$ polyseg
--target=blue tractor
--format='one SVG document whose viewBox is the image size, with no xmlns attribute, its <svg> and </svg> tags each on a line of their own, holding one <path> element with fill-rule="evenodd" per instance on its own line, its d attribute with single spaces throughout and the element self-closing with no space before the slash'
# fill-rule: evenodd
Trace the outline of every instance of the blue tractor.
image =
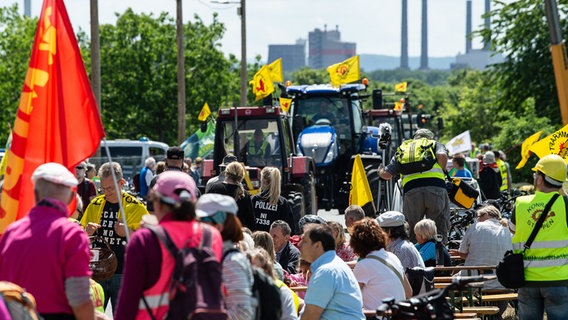
<svg viewBox="0 0 568 320">
<path fill-rule="evenodd" d="M 369 181 L 378 181 L 377 169 L 382 160 L 378 144 L 382 134 L 379 127 L 366 126 L 363 116 L 361 102 L 369 95 L 362 94 L 366 89 L 366 84 L 344 84 L 337 88 L 330 85 L 310 85 L 288 86 L 284 95 L 293 100 L 290 109 L 293 135 L 296 139 L 297 154 L 313 158 L 316 166 L 316 192 L 318 199 L 318 207 L 326 210 L 337 209 L 342 213 L 349 204 L 349 195 L 353 160 L 357 154 L 361 155 L 367 176 Z M 378 190 L 378 183 L 371 184 L 371 191 L 375 200 Z"/>
</svg>

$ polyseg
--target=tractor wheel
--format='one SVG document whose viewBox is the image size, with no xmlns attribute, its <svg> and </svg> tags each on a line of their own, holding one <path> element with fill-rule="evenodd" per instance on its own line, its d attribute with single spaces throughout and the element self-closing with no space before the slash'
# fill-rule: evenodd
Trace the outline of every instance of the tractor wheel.
<svg viewBox="0 0 568 320">
<path fill-rule="evenodd" d="M 289 202 L 290 206 L 291 206 L 293 218 L 295 222 L 295 229 L 291 231 L 295 234 L 299 233 L 298 227 L 298 223 L 300 219 L 304 214 L 304 199 L 302 194 L 303 193 L 299 192 L 292 191 L 288 193 L 286 197 Z"/>
<path fill-rule="evenodd" d="M 370 164 L 365 167 L 366 176 L 369 183 L 370 189 L 372 194 L 375 201 L 375 203 L 377 199 L 376 199 L 380 182 L 380 178 L 378 172 L 377 166 L 373 164 Z"/>
<path fill-rule="evenodd" d="M 315 179 L 313 173 L 310 172 L 307 177 L 302 179 L 301 184 L 304 188 L 304 192 L 303 193 L 305 209 L 305 214 L 310 214 L 317 215 L 318 206 L 317 202 L 316 193 Z"/>
</svg>

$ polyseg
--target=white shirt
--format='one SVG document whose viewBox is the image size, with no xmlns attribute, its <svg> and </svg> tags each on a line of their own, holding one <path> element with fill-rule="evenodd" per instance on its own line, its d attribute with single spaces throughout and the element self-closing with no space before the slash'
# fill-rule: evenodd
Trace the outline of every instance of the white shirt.
<svg viewBox="0 0 568 320">
<path fill-rule="evenodd" d="M 380 261 L 369 257 L 369 255 L 376 256 L 385 260 L 391 264 L 396 269 L 400 276 L 404 276 L 404 271 L 401 262 L 394 254 L 383 249 L 377 251 L 373 251 L 368 254 L 366 258 L 358 261 L 353 271 L 358 282 L 363 285 L 362 290 L 364 309 L 374 310 L 380 306 L 384 298 L 394 297 L 396 301 L 405 300 L 405 293 L 403 285 L 398 276 L 394 274 L 393 270 Z"/>
</svg>

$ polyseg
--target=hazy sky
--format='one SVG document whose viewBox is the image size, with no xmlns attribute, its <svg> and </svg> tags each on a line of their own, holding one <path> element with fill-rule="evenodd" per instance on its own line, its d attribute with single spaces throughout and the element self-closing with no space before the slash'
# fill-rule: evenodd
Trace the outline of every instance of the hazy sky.
<svg viewBox="0 0 568 320">
<path fill-rule="evenodd" d="M 319 28 L 323 30 L 326 24 L 328 30 L 339 27 L 342 41 L 357 43 L 357 54 L 380 54 L 400 56 L 401 0 L 246 0 L 247 46 L 248 60 L 260 53 L 264 61 L 268 57 L 268 44 L 293 44 L 299 38 L 307 39 L 309 31 Z M 430 57 L 452 56 L 465 51 L 465 22 L 466 0 L 428 0 L 428 21 L 429 53 Z M 191 20 L 196 13 L 207 23 L 211 22 L 214 11 L 219 14 L 219 20 L 225 24 L 227 30 L 222 43 L 222 51 L 240 56 L 241 35 L 240 28 L 240 18 L 237 14 L 238 3 L 223 4 L 215 3 L 210 0 L 184 0 L 183 5 L 183 13 L 184 21 Z M 174 19 L 176 0 L 99 0 L 99 19 L 101 24 L 114 23 L 116 19 L 115 12 L 122 13 L 130 6 L 135 12 L 154 13 L 154 17 L 166 10 Z M 409 56 L 420 56 L 421 0 L 408 0 Z M 73 26 L 89 33 L 90 13 L 90 0 L 64 0 Z M 483 22 L 481 16 L 484 10 L 485 0 L 472 0 L 473 28 L 477 29 Z M 32 0 L 32 16 L 37 17 L 41 9 L 42 1 Z M 17 2 L 23 12 L 23 0 L 0 0 L 0 6 L 7 6 Z M 473 49 L 482 47 L 480 39 L 473 39 Z M 232 0 L 228 2 L 240 2 Z"/>
</svg>

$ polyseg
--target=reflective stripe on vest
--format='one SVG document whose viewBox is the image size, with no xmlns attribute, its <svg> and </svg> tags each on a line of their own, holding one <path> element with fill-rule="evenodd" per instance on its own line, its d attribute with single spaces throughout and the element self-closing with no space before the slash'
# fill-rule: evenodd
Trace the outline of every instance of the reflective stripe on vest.
<svg viewBox="0 0 568 320">
<path fill-rule="evenodd" d="M 160 246 L 162 257 L 160 275 L 159 279 L 154 285 L 143 292 L 143 296 L 145 297 L 147 302 L 150 307 L 155 319 L 163 319 L 169 310 L 169 295 L 170 283 L 175 264 L 175 261 L 171 254 L 161 241 L 156 238 Z M 187 241 L 187 224 L 179 225 L 173 220 L 172 222 L 161 223 L 160 225 L 165 228 L 175 245 L 179 248 Z M 148 311 L 142 299 L 139 302 L 139 307 L 136 319 L 150 319 Z M 197 244 L 201 239 L 201 234 L 200 225 L 197 221 L 191 224 L 193 230 L 193 238 Z"/>
<path fill-rule="evenodd" d="M 566 209 L 563 198 L 559 197 L 554 203 L 543 224 L 530 248 L 524 252 L 525 278 L 528 281 L 547 281 L 568 280 L 568 229 L 566 226 Z M 516 231 L 512 239 L 513 245 L 515 252 L 521 252 L 525 243 L 528 239 L 538 219 L 544 208 L 554 193 L 545 193 L 537 191 L 534 195 L 525 196 L 517 198 L 515 208 L 515 217 Z"/>
<path fill-rule="evenodd" d="M 266 150 L 269 144 L 265 141 L 264 140 L 257 152 L 255 145 L 253 141 L 250 141 L 249 143 L 248 154 L 252 156 L 265 156 L 266 154 Z"/>
<path fill-rule="evenodd" d="M 504 191 L 508 190 L 508 175 L 506 166 L 505 162 L 500 159 L 499 158 L 496 162 L 498 166 L 500 173 L 500 174 L 502 181 L 500 189 L 500 191 Z"/>
<path fill-rule="evenodd" d="M 406 183 L 407 183 L 414 180 L 424 178 L 438 178 L 442 180 L 445 180 L 445 175 L 440 165 L 436 162 L 433 167 L 429 170 L 422 172 L 405 175 L 402 176 L 402 186 L 404 187 Z"/>
</svg>

